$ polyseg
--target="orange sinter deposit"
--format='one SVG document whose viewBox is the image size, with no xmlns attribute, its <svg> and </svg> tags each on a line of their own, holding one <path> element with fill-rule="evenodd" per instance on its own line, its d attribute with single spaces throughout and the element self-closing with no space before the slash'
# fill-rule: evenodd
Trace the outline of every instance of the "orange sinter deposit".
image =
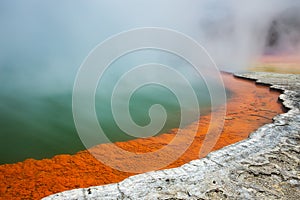
<svg viewBox="0 0 300 200">
<path fill-rule="evenodd" d="M 19 163 L 2 165 L 0 167 L 0 199 L 38 199 L 48 195 L 66 190 L 118 182 L 134 174 L 122 172 L 111 168 L 103 164 L 96 159 L 86 150 L 73 155 L 58 155 L 50 159 L 37 160 L 29 159 Z M 283 112 L 283 107 L 278 101 L 279 91 L 271 91 L 268 87 L 256 84 L 252 81 L 236 78 L 229 74 L 222 74 L 226 88 L 232 92 L 232 96 L 227 103 L 227 114 L 225 118 L 225 125 L 221 135 L 213 149 L 214 150 L 219 149 L 225 146 L 242 140 L 248 137 L 249 134 L 264 124 L 272 122 L 272 118 L 276 115 Z M 191 145 L 183 155 L 165 168 L 171 168 L 180 166 L 185 163 L 199 158 L 199 152 L 209 124 L 210 118 L 210 114 L 205 116 L 201 116 L 200 120 L 186 127 L 183 131 L 187 138 L 192 130 L 196 130 L 197 134 Z M 168 144 L 175 136 L 176 128 L 169 133 L 145 139 L 138 139 L 125 142 L 114 143 L 124 149 L 139 154 L 146 152 L 151 152 L 160 149 Z M 132 159 L 122 160 L 121 155 L 117 155 L 109 148 L 114 144 L 100 144 L 90 150 L 99 154 L 104 153 L 109 156 L 112 160 L 120 160 L 120 164 L 129 165 L 138 172 L 143 163 L 132 163 Z M 181 142 L 185 142 L 184 137 Z"/>
</svg>

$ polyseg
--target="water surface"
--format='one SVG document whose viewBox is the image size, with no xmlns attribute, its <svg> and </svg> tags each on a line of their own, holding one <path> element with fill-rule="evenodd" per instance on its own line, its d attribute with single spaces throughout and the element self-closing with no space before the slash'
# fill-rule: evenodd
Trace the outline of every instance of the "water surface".
<svg viewBox="0 0 300 200">
<path fill-rule="evenodd" d="M 0 139 L 0 150 L 2 153 L 0 159 L 0 163 L 12 163 L 24 160 L 28 158 L 33 158 L 37 159 L 48 158 L 58 154 L 73 154 L 85 148 L 77 134 L 73 120 L 72 111 L 72 88 L 65 85 L 52 89 L 46 87 L 42 92 L 38 92 L 33 88 L 25 88 L 20 85 L 19 88 L 12 89 L 7 86 L 3 80 L 9 81 L 7 78 L 2 80 L 2 88 L 0 110 L 0 124 L 1 128 Z M 112 142 L 129 140 L 135 138 L 124 133 L 117 125 L 112 115 L 111 106 L 111 96 L 113 88 L 121 76 L 134 66 L 145 63 L 158 62 L 172 67 L 184 75 L 191 83 L 198 98 L 202 114 L 208 113 L 210 106 L 210 99 L 208 91 L 204 81 L 187 62 L 167 52 L 159 52 L 148 50 L 149 51 L 136 52 L 123 58 L 117 59 L 105 73 L 99 83 L 96 95 L 96 108 L 99 122 L 107 136 Z M 176 96 L 167 88 L 155 84 L 151 85 L 146 85 L 140 88 L 133 94 L 129 103 L 130 114 L 134 122 L 141 126 L 147 125 L 150 121 L 148 113 L 150 107 L 155 104 L 160 104 L 165 108 L 168 115 L 167 120 L 163 128 L 158 134 L 166 132 L 173 128 L 179 127 L 180 121 L 180 105 Z M 184 109 L 191 113 L 195 112 L 195 108 L 187 106 Z M 116 104 L 123 105 L 123 99 L 118 99 Z M 179 88 L 182 86 L 174 80 L 175 86 Z M 221 85 L 214 85 L 215 89 L 221 88 Z M 155 76 L 155 74 L 145 74 L 145 76 Z M 101 143 L 101 141 L 95 141 L 94 145 Z M 18 78 L 13 73 L 11 78 Z M 35 81 L 35 86 L 38 87 L 39 83 Z M 189 119 L 190 122 L 198 119 Z M 173 77 L 165 77 L 171 79 Z M 190 98 L 187 94 L 186 98 Z"/>
</svg>

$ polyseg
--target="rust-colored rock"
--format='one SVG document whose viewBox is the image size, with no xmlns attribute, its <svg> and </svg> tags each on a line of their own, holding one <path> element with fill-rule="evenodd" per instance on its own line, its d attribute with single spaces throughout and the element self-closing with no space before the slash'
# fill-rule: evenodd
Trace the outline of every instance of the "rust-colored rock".
<svg viewBox="0 0 300 200">
<path fill-rule="evenodd" d="M 0 199 L 37 199 L 55 193 L 71 189 L 118 182 L 133 174 L 119 171 L 106 166 L 98 161 L 87 151 L 82 151 L 74 155 L 58 155 L 50 159 L 37 160 L 29 159 L 23 162 L 12 164 L 0 165 Z M 235 78 L 231 75 L 223 73 L 223 77 L 226 87 L 233 92 L 233 96 L 227 104 L 227 114 L 223 131 L 214 149 L 218 149 L 241 140 L 247 138 L 249 134 L 264 124 L 271 122 L 272 117 L 282 112 L 282 105 L 277 102 L 279 91 L 270 91 L 268 87 L 257 85 L 254 82 Z M 192 144 L 184 154 L 173 163 L 165 168 L 171 168 L 176 167 L 195 159 L 199 158 L 199 151 L 209 124 L 210 115 L 202 116 L 200 120 L 188 126 L 184 131 L 188 135 L 190 130 L 198 130 L 195 138 Z M 174 136 L 175 128 L 170 133 L 151 138 L 143 139 L 138 139 L 126 142 L 121 142 L 115 143 L 120 147 L 129 151 L 139 153 L 143 153 L 158 150 L 167 144 Z M 108 154 L 113 153 L 108 151 L 111 144 L 104 144 L 96 146 L 91 150 L 95 151 L 104 151 Z M 111 159 L 115 159 L 118 155 L 110 154 Z M 139 162 L 132 165 L 137 168 L 139 167 Z M 124 164 L 132 162 L 129 160 L 124 160 Z"/>
</svg>

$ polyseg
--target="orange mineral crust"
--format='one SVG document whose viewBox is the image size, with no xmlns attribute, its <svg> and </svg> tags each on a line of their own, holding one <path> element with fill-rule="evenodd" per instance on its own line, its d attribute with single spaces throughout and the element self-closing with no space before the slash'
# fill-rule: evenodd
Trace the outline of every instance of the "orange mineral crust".
<svg viewBox="0 0 300 200">
<path fill-rule="evenodd" d="M 58 155 L 50 159 L 36 160 L 30 159 L 18 163 L 12 164 L 0 165 L 0 199 L 38 199 L 48 195 L 66 190 L 118 182 L 134 174 L 119 171 L 111 168 L 103 164 L 96 159 L 86 150 L 73 155 Z M 236 78 L 229 74 L 222 74 L 226 88 L 232 92 L 232 96 L 227 104 L 227 114 L 225 118 L 225 125 L 219 138 L 213 150 L 219 149 L 227 145 L 232 144 L 247 138 L 249 134 L 264 124 L 272 122 L 272 118 L 276 115 L 283 112 L 283 107 L 278 101 L 279 91 L 270 91 L 268 87 L 256 84 L 252 81 Z M 186 137 L 179 138 L 182 143 L 186 142 L 186 138 L 192 138 L 188 135 L 194 130 L 198 132 L 191 145 L 183 155 L 165 168 L 170 168 L 177 167 L 192 160 L 199 158 L 199 152 L 209 125 L 211 115 L 201 116 L 199 121 L 193 123 L 185 128 L 183 132 Z M 119 147 L 137 154 L 156 151 L 167 145 L 175 136 L 177 129 L 173 129 L 169 133 L 145 139 L 140 139 L 124 142 L 114 143 Z M 119 165 L 127 165 L 131 166 L 132 170 L 141 171 L 145 163 L 135 163 L 130 159 L 126 159 L 110 150 L 114 144 L 102 144 L 92 148 L 91 151 L 99 155 L 104 152 L 113 161 L 117 160 Z M 162 155 L 161 160 L 164 160 L 164 156 L 172 155 L 172 150 L 166 154 Z M 176 145 L 180 145 L 180 142 L 174 146 L 174 152 L 176 149 Z M 152 159 L 147 162 L 151 163 Z M 209 152 L 205 152 L 202 156 Z"/>
</svg>

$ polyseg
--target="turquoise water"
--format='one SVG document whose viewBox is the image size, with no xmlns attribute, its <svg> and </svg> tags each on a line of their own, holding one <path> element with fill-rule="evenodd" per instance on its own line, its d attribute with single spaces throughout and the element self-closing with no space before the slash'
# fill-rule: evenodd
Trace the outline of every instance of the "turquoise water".
<svg viewBox="0 0 300 200">
<path fill-rule="evenodd" d="M 1 163 L 12 163 L 29 158 L 41 159 L 64 153 L 72 154 L 85 148 L 82 144 L 77 134 L 73 121 L 71 103 L 71 93 L 53 94 L 50 96 L 19 99 L 15 96 L 7 97 L 1 97 L 2 102 L 0 120 L 1 131 L 0 138 Z M 130 109 L 133 119 L 137 124 L 142 126 L 146 125 L 151 121 L 147 113 L 152 104 L 162 104 L 168 113 L 168 119 L 161 133 L 165 132 L 172 128 L 178 127 L 180 120 L 180 109 L 179 104 L 173 94 L 164 88 L 157 86 L 148 86 L 134 94 L 130 103 Z M 97 112 L 102 114 L 98 118 L 103 129 L 112 142 L 133 139 L 133 137 L 129 136 L 121 131 L 113 120 L 110 105 L 110 100 L 98 95 L 96 99 L 103 99 L 96 102 Z M 202 109 L 210 104 L 206 100 L 201 102 Z"/>
<path fill-rule="evenodd" d="M 21 89 L 5 90 L 1 93 L 0 118 L 1 133 L 0 134 L 0 150 L 1 154 L 0 163 L 12 163 L 24 160 L 28 158 L 33 158 L 37 159 L 48 158 L 58 154 L 73 154 L 85 148 L 81 142 L 75 128 L 72 113 L 72 88 L 63 87 L 46 88 L 43 92 L 39 92 L 33 88 L 24 89 L 20 86 Z M 149 51 L 147 52 L 138 52 L 123 59 L 122 58 L 111 65 L 104 75 L 99 84 L 95 99 L 96 99 L 96 108 L 99 122 L 107 136 L 112 142 L 129 140 L 135 138 L 124 133 L 117 125 L 112 115 L 111 106 L 111 94 L 114 86 L 122 74 L 129 70 L 131 66 L 135 66 L 141 63 L 156 62 L 172 66 L 185 75 L 192 85 L 197 95 L 202 114 L 209 112 L 210 105 L 210 101 L 207 89 L 203 81 L 188 64 L 173 55 L 166 53 L 158 53 Z M 180 119 L 180 106 L 175 94 L 166 88 L 158 85 L 147 85 L 138 89 L 132 96 L 129 105 L 130 113 L 132 118 L 138 125 L 143 126 L 147 125 L 150 121 L 148 113 L 149 108 L 155 104 L 160 104 L 165 108 L 168 115 L 165 125 L 159 133 L 163 133 L 173 128 L 179 127 Z M 194 112 L 193 108 L 185 107 L 190 112 Z M 124 102 L 119 98 L 117 102 L 120 105 Z M 215 85 L 216 89 L 221 86 Z M 97 140 L 94 145 L 99 144 Z M 191 122 L 197 119 L 190 119 Z"/>
</svg>

